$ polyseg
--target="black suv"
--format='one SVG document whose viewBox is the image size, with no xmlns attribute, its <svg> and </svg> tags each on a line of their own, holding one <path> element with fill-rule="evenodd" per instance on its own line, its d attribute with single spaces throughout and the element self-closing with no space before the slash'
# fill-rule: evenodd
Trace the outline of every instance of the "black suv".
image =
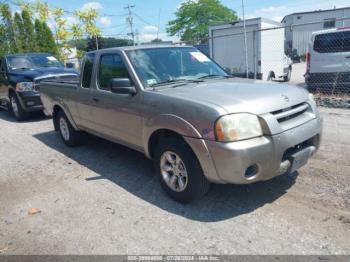
<svg viewBox="0 0 350 262">
<path fill-rule="evenodd" d="M 6 109 L 11 110 L 18 121 L 24 120 L 29 116 L 31 112 L 43 110 L 43 106 L 40 97 L 40 81 L 52 78 L 73 78 L 78 76 L 78 73 L 74 70 L 65 68 L 63 64 L 50 54 L 46 53 L 27 53 L 25 54 L 17 54 L 7 55 L 1 58 L 0 59 L 0 107 Z"/>
</svg>

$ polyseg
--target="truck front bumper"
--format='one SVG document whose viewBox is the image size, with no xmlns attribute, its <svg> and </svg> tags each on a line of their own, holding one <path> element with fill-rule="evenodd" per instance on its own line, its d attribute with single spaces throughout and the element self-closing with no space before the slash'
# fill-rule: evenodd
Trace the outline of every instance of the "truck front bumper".
<svg viewBox="0 0 350 262">
<path fill-rule="evenodd" d="M 319 117 L 302 125 L 276 135 L 270 136 L 265 136 L 237 142 L 223 143 L 214 141 L 202 140 L 204 145 L 189 139 L 188 141 L 199 159 L 206 177 L 211 181 L 217 183 L 247 184 L 267 180 L 280 175 L 294 171 L 306 164 L 308 160 L 318 149 L 320 142 L 322 130 L 322 121 Z"/>
<path fill-rule="evenodd" d="M 43 106 L 40 96 L 40 93 L 36 92 L 22 92 L 17 94 L 20 102 L 23 109 L 27 112 L 39 111 L 44 109 Z"/>
</svg>

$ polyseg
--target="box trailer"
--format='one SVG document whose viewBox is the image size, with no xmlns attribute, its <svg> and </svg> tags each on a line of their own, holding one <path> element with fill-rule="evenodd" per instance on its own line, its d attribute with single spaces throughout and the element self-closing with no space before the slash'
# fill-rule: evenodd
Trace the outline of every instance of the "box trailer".
<svg viewBox="0 0 350 262">
<path fill-rule="evenodd" d="M 282 24 L 268 19 L 260 18 L 255 18 L 246 20 L 246 30 L 248 58 L 248 72 L 250 78 L 267 80 L 278 79 L 286 81 L 290 81 L 292 66 L 291 60 L 285 55 L 284 40 L 285 34 Z M 246 67 L 245 38 L 243 21 L 233 22 L 209 27 L 209 46 L 211 58 L 233 75 L 244 77 L 246 76 Z"/>
</svg>

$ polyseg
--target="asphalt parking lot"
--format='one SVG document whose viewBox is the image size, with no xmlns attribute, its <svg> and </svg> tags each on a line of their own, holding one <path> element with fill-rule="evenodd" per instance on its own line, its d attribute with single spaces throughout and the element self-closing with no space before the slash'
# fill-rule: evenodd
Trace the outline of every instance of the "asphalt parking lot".
<svg viewBox="0 0 350 262">
<path fill-rule="evenodd" d="M 53 131 L 52 121 L 40 115 L 27 122 L 16 123 L 6 111 L 0 111 L 0 253 L 5 254 L 205 254 L 350 254 L 350 110 L 320 108 L 324 119 L 324 135 L 321 149 L 308 165 L 293 175 L 283 176 L 267 182 L 244 186 L 230 185 L 216 185 L 204 199 L 187 205 L 181 205 L 169 199 L 161 189 L 152 169 L 152 163 L 139 153 L 124 147 L 93 137 L 88 137 L 84 145 L 77 148 L 69 148 L 64 145 L 57 133 Z M 36 208 L 42 212 L 32 215 L 28 214 L 29 208 Z"/>
</svg>

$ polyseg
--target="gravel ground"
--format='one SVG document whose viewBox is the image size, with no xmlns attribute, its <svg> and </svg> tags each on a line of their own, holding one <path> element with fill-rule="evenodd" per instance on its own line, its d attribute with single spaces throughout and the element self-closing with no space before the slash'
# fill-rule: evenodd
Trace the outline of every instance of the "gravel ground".
<svg viewBox="0 0 350 262">
<path fill-rule="evenodd" d="M 270 181 L 247 186 L 227 185 L 216 185 L 204 199 L 188 205 L 182 205 L 174 202 L 163 193 L 152 169 L 152 163 L 139 153 L 118 145 L 90 136 L 84 145 L 75 149 L 65 147 L 53 129 L 51 120 L 39 116 L 28 122 L 20 123 L 14 122 L 7 112 L 0 111 L 0 253 L 7 254 L 199 254 L 350 254 L 350 111 L 338 109 L 320 109 L 325 120 L 323 143 L 321 149 L 308 165 L 294 175 L 282 176 Z M 29 208 L 38 208 L 42 213 L 28 215 Z"/>
</svg>

